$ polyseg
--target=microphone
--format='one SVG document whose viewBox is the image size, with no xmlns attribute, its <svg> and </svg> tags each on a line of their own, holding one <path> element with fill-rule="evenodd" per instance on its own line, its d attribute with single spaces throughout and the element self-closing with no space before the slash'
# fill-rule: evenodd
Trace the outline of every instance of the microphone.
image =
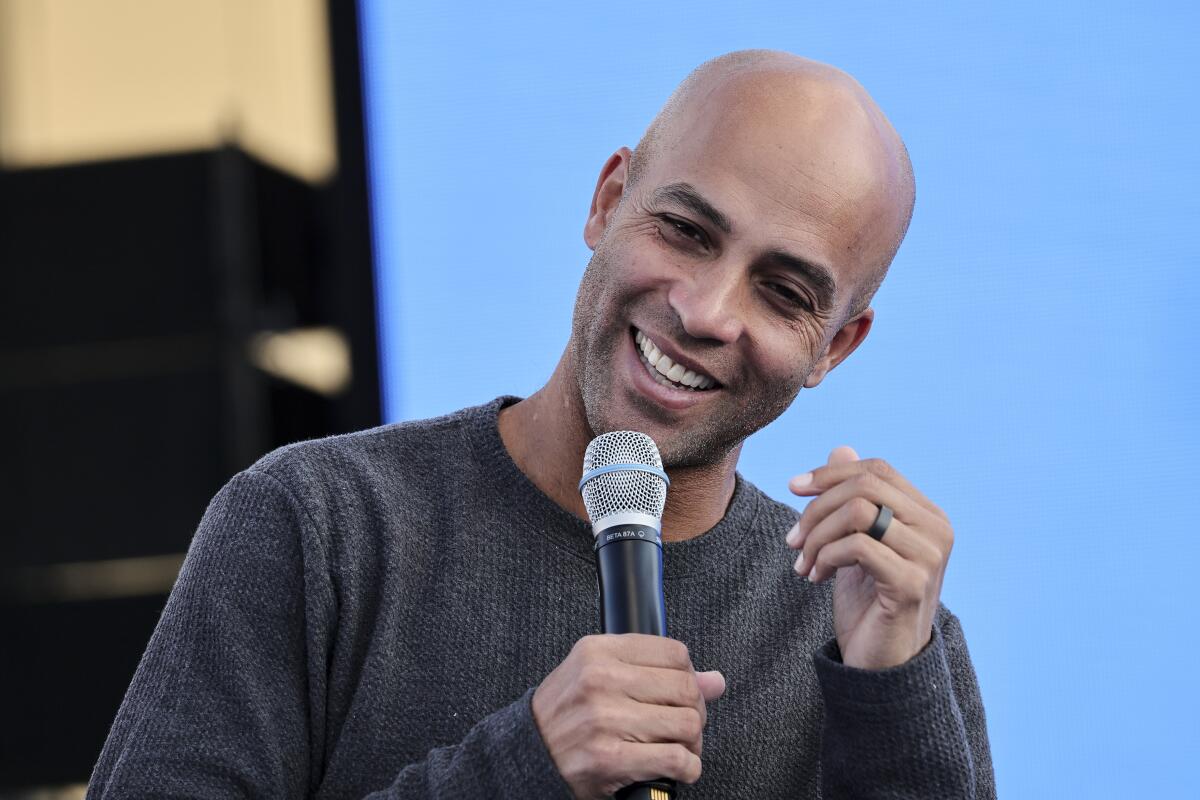
<svg viewBox="0 0 1200 800">
<path fill-rule="evenodd" d="M 586 449 L 579 488 L 593 528 L 600 598 L 601 628 L 604 633 L 637 633 L 667 636 L 662 570 L 661 521 L 669 483 L 656 445 L 648 435 L 631 431 L 613 431 L 594 438 Z M 675 781 L 664 778 L 629 785 L 616 792 L 616 800 L 673 800 L 675 793 Z"/>
</svg>

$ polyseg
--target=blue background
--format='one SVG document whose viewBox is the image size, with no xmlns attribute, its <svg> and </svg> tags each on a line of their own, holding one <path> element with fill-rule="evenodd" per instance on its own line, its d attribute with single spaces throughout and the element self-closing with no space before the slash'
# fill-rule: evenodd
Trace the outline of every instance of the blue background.
<svg viewBox="0 0 1200 800">
<path fill-rule="evenodd" d="M 632 145 L 676 83 L 706 58 L 747 46 L 785 49 L 845 68 L 871 92 L 909 144 L 919 198 L 910 233 L 876 302 L 877 324 L 865 344 L 816 391 L 804 392 L 782 418 L 747 442 L 742 472 L 773 496 L 790 501 L 786 478 L 820 464 L 839 443 L 890 461 L 948 512 L 958 535 L 942 598 L 963 619 L 985 699 L 999 788 L 1005 798 L 1190 795 L 1185 772 L 1200 753 L 1200 701 L 1193 682 L 1200 651 L 1193 579 L 1199 554 L 1192 467 L 1200 450 L 1200 382 L 1195 371 L 1200 154 L 1196 5 L 1151 3 L 1011 2 L 995 5 L 734 3 L 476 4 L 361 0 L 361 11 L 386 415 L 388 421 L 436 415 L 504 393 L 530 394 L 549 376 L 567 340 L 574 291 L 588 257 L 581 230 L 599 168 L 617 146 Z"/>
</svg>

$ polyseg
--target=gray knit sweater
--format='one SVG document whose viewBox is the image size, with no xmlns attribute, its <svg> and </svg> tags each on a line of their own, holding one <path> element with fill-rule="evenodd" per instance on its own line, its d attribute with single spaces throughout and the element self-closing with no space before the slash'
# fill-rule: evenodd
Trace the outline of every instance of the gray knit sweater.
<svg viewBox="0 0 1200 800">
<path fill-rule="evenodd" d="M 497 413 L 512 397 L 434 420 L 400 424 L 281 448 L 231 480 L 210 504 L 92 776 L 88 797 L 570 798 L 531 716 L 531 692 L 583 635 L 599 632 L 596 580 L 589 527 L 537 490 L 509 458 L 498 434 Z M 710 532 L 689 541 L 665 544 L 665 591 L 670 634 L 688 645 L 697 669 L 720 669 L 728 680 L 726 695 L 710 704 L 699 783 L 681 788 L 680 798 L 991 798 L 995 794 L 983 709 L 959 623 L 940 609 L 930 645 L 906 665 L 875 673 L 842 666 L 832 632 L 830 582 L 814 586 L 794 575 L 783 537 L 797 515 L 739 477 L 728 513 Z"/>
</svg>

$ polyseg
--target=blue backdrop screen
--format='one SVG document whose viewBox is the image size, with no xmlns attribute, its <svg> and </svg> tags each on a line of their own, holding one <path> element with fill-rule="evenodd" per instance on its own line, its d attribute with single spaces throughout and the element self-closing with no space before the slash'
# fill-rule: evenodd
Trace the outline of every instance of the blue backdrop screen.
<svg viewBox="0 0 1200 800">
<path fill-rule="evenodd" d="M 676 83 L 702 60 L 739 47 L 776 47 L 835 64 L 855 75 L 885 110 L 909 145 L 918 181 L 918 204 L 910 233 L 876 302 L 876 328 L 856 354 L 746 445 L 740 469 L 767 492 L 790 503 L 786 478 L 821 463 L 839 443 L 891 461 L 949 514 L 958 536 L 942 598 L 962 618 L 983 690 L 1000 792 L 1013 798 L 1179 796 L 1191 789 L 1184 772 L 1200 750 L 1200 695 L 1192 688 L 1200 647 L 1192 582 L 1200 558 L 1190 471 L 1200 450 L 1197 332 L 1189 316 L 1200 297 L 1200 168 L 1196 5 L 1149 3 L 864 4 L 726 3 L 482 4 L 363 0 L 360 4 L 386 416 L 389 421 L 436 415 L 504 393 L 529 394 L 548 377 L 567 339 L 575 287 L 589 256 L 581 232 L 598 170 L 617 146 L 632 145 Z"/>
</svg>

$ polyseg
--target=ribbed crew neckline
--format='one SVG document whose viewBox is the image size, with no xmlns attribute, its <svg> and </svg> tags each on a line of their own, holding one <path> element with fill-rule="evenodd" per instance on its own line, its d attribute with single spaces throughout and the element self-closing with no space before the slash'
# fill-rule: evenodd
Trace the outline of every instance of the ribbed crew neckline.
<svg viewBox="0 0 1200 800">
<path fill-rule="evenodd" d="M 464 410 L 468 418 L 467 430 L 473 448 L 479 457 L 483 474 L 491 483 L 499 502 L 555 546 L 574 557 L 593 563 L 593 537 L 590 524 L 562 508 L 536 486 L 518 467 L 503 444 L 498 427 L 499 411 L 523 399 L 506 395 L 480 406 Z M 735 474 L 734 492 L 725 514 L 715 526 L 703 534 L 688 540 L 664 543 L 664 580 L 681 579 L 729 567 L 745 544 L 763 500 L 761 492 L 739 474 Z"/>
</svg>

